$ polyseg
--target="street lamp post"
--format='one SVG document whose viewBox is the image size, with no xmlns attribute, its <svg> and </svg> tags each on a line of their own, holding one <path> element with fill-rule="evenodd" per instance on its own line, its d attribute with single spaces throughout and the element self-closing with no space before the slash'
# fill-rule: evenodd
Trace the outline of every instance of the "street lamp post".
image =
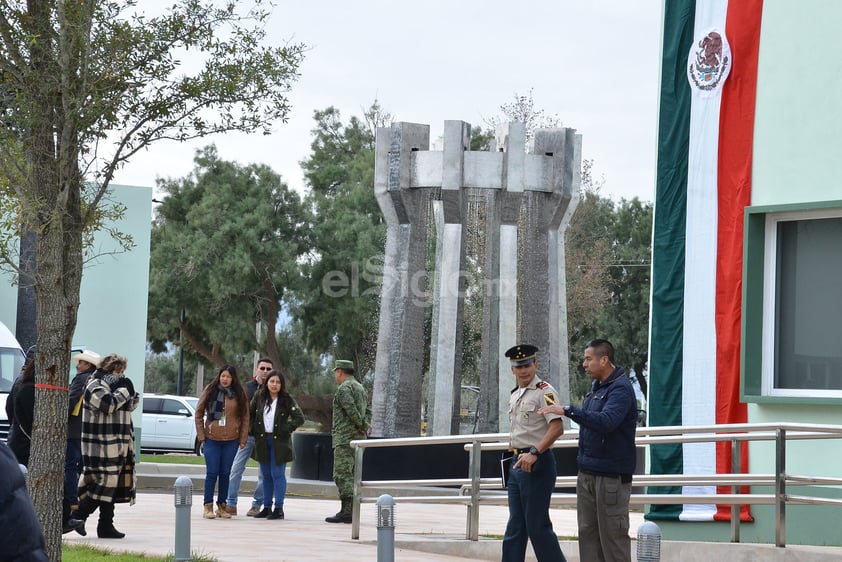
<svg viewBox="0 0 842 562">
<path fill-rule="evenodd" d="M 183 395 L 183 380 L 184 360 L 182 328 L 181 327 L 186 322 L 184 306 L 182 307 L 180 316 L 179 337 L 179 357 L 177 377 L 177 395 Z"/>
</svg>

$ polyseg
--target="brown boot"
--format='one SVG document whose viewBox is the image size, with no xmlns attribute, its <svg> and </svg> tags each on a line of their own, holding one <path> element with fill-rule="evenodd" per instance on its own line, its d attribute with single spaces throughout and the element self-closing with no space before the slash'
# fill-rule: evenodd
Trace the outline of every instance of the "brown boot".
<svg viewBox="0 0 842 562">
<path fill-rule="evenodd" d="M 233 516 L 227 511 L 227 505 L 224 501 L 217 504 L 217 510 L 216 514 L 217 518 L 222 518 L 229 519 Z"/>
<path fill-rule="evenodd" d="M 213 503 L 205 503 L 204 505 L 204 509 L 203 518 L 208 519 L 212 519 L 216 518 L 216 516 L 213 509 Z"/>
</svg>

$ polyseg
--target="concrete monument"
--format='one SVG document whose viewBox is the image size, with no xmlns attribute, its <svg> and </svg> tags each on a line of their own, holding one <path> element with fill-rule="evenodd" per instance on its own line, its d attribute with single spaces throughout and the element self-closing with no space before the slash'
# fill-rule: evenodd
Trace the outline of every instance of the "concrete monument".
<svg viewBox="0 0 842 562">
<path fill-rule="evenodd" d="M 572 128 L 536 129 L 532 150 L 525 152 L 525 127 L 519 122 L 499 126 L 491 151 L 470 151 L 470 124 L 446 120 L 441 150 L 430 150 L 430 126 L 400 122 L 376 131 L 375 196 L 388 224 L 373 398 L 373 434 L 381 437 L 418 436 L 421 425 L 422 386 L 425 359 L 429 357 L 427 434 L 446 435 L 457 433 L 462 367 L 463 308 L 468 281 L 465 270 L 467 205 L 483 205 L 484 255 L 474 257 L 481 262 L 482 279 L 474 280 L 473 290 L 482 290 L 482 336 L 480 364 L 479 432 L 508 431 L 507 402 L 513 381 L 504 350 L 517 342 L 528 342 L 541 348 L 539 375 L 557 388 L 563 400 L 569 398 L 564 233 L 578 202 L 581 167 L 581 137 Z M 432 306 L 429 349 L 425 349 L 425 311 Z M 430 261 L 427 253 L 432 240 L 435 248 Z"/>
</svg>

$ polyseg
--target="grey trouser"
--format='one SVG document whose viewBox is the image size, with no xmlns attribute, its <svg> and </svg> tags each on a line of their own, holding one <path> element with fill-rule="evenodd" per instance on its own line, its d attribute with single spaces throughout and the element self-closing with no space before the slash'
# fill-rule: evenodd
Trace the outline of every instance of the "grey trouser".
<svg viewBox="0 0 842 562">
<path fill-rule="evenodd" d="M 631 546 L 629 534 L 629 502 L 631 490 L 631 482 L 623 483 L 619 477 L 597 476 L 579 471 L 577 481 L 577 508 L 580 561 L 585 562 L 631 562 Z"/>
</svg>

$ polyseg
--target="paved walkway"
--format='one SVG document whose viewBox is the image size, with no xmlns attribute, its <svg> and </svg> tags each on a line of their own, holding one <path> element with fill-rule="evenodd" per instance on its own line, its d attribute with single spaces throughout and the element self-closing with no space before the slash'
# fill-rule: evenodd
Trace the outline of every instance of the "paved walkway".
<svg viewBox="0 0 842 562">
<path fill-rule="evenodd" d="M 279 562 L 319 561 L 324 560 L 377 561 L 376 506 L 372 503 L 362 503 L 360 540 L 350 540 L 351 525 L 326 523 L 323 518 L 334 513 L 340 508 L 333 483 L 288 478 L 288 494 L 285 504 L 286 519 L 281 521 L 249 518 L 243 515 L 227 520 L 206 520 L 202 518 L 202 497 L 194 493 L 191 509 L 191 551 L 222 562 L 268 561 Z M 483 505 L 480 512 L 479 541 L 465 540 L 466 507 L 458 505 L 402 502 L 395 509 L 395 560 L 401 562 L 464 562 L 468 560 L 499 560 L 508 511 L 506 506 Z M 89 520 L 87 538 L 73 533 L 64 536 L 68 543 L 87 543 L 117 551 L 136 552 L 162 556 L 173 554 L 175 510 L 172 486 L 176 475 L 185 474 L 193 477 L 194 491 L 201 490 L 204 466 L 141 463 L 138 468 L 140 493 L 134 506 L 117 505 L 114 525 L 128 535 L 123 540 L 96 539 L 96 513 Z M 731 562 L 828 562 L 842 560 L 842 548 L 791 546 L 782 548 L 766 545 L 664 541 L 661 546 L 662 560 L 689 562 L 724 560 Z M 579 562 L 575 508 L 552 508 L 549 514 L 568 562 Z M 247 469 L 239 506 L 242 514 L 248 510 L 256 474 L 255 469 Z M 630 513 L 630 532 L 633 537 L 644 518 L 640 511 Z M 636 545 L 632 542 L 632 559 L 636 560 Z M 536 561 L 529 551 L 527 562 Z"/>
<path fill-rule="evenodd" d="M 202 518 L 202 497 L 194 494 L 191 510 L 191 547 L 193 551 L 215 558 L 221 562 L 331 560 L 377 560 L 376 505 L 369 503 L 362 504 L 360 540 L 350 540 L 351 525 L 324 523 L 324 517 L 338 511 L 339 501 L 288 497 L 285 503 L 286 519 L 269 521 L 239 515 L 229 520 L 206 520 Z M 403 562 L 464 562 L 467 559 L 499 560 L 500 539 L 484 539 L 481 546 L 464 540 L 466 507 L 456 505 L 426 504 L 407 504 L 396 506 L 396 543 L 395 560 Z M 127 535 L 123 540 L 96 539 L 96 512 L 86 525 L 91 532 L 85 538 L 73 533 L 64 536 L 68 543 L 87 543 L 115 550 L 161 555 L 173 554 L 175 510 L 172 493 L 140 493 L 135 506 L 117 505 L 114 525 Z M 487 506 L 482 509 L 480 521 L 480 536 L 501 536 L 505 528 L 508 509 L 504 506 Z M 575 535 L 575 511 L 568 509 L 551 509 L 551 515 L 557 532 L 561 537 Z M 240 503 L 241 513 L 248 509 L 248 503 L 244 498 Z M 566 553 L 576 546 L 562 545 Z M 636 529 L 640 522 L 635 520 L 631 528 Z M 435 554 L 441 550 L 448 554 Z"/>
</svg>

